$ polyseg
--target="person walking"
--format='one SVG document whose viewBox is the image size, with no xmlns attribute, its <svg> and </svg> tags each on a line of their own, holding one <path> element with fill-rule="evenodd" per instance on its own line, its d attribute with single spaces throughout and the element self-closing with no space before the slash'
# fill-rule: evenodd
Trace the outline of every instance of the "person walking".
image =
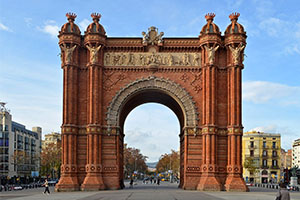
<svg viewBox="0 0 300 200">
<path fill-rule="evenodd" d="M 289 192 L 286 187 L 287 186 L 283 183 L 280 183 L 280 188 L 276 196 L 276 199 L 274 200 L 290 200 L 290 196 Z"/>
<path fill-rule="evenodd" d="M 133 188 L 133 178 L 131 176 L 130 184 L 130 188 Z"/>
<path fill-rule="evenodd" d="M 43 184 L 45 188 L 45 191 L 42 193 L 46 194 L 46 191 L 49 196 L 50 192 L 49 187 L 48 180 L 46 179 L 44 184 Z"/>
</svg>

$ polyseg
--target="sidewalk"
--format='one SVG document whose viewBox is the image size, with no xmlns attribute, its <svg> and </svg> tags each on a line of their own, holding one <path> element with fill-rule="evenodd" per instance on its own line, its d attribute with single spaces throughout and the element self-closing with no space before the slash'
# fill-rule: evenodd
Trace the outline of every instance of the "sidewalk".
<svg viewBox="0 0 300 200">
<path fill-rule="evenodd" d="M 122 190 L 111 190 L 92 192 L 53 192 L 54 188 L 51 186 L 51 194 L 49 195 L 42 194 L 43 190 L 41 189 L 33 191 L 27 190 L 12 192 L 0 193 L 0 200 L 39 200 L 43 199 L 56 200 L 125 200 L 192 200 L 230 200 L 274 200 L 276 195 L 277 190 L 268 190 L 260 188 L 251 188 L 252 192 L 207 192 L 193 191 L 178 189 L 176 184 L 166 183 L 162 182 L 160 186 L 152 184 L 143 184 L 140 182 L 132 189 L 128 189 L 128 185 L 126 183 L 126 189 Z M 292 199 L 300 199 L 300 192 L 292 192 L 291 195 Z"/>
</svg>

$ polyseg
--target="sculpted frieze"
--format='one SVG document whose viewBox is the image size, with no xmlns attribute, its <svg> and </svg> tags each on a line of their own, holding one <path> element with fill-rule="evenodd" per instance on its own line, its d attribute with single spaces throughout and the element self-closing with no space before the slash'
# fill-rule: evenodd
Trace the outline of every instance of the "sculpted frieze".
<svg viewBox="0 0 300 200">
<path fill-rule="evenodd" d="M 199 53 L 164 53 L 148 52 L 146 53 L 143 52 L 139 53 L 105 53 L 104 56 L 104 65 L 107 66 L 147 66 L 151 65 L 168 66 L 201 66 L 201 54 Z"/>
</svg>

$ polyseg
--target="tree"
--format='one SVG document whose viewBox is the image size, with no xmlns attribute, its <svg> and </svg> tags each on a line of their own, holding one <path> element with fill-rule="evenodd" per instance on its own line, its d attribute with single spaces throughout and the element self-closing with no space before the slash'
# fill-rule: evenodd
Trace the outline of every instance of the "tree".
<svg viewBox="0 0 300 200">
<path fill-rule="evenodd" d="M 52 178 L 59 178 L 59 171 L 61 164 L 61 145 L 60 143 L 54 144 L 56 143 L 50 143 L 44 148 L 43 149 L 41 155 L 41 175 L 43 176 L 47 176 L 51 174 Z"/>
<path fill-rule="evenodd" d="M 148 157 L 141 154 L 140 150 L 131 147 L 127 147 L 127 144 L 124 144 L 124 164 L 125 174 L 124 172 L 125 177 L 131 176 L 134 172 L 135 171 L 146 173 L 147 169 L 146 161 Z"/>
<path fill-rule="evenodd" d="M 256 175 L 254 174 L 258 172 L 258 168 L 253 158 L 251 157 L 247 157 L 245 160 L 243 167 L 249 171 L 250 175 L 252 174 Z"/>
<path fill-rule="evenodd" d="M 170 154 L 166 154 L 162 155 L 161 156 L 158 163 L 157 162 L 156 168 L 158 172 L 158 173 L 163 172 L 170 170 L 172 170 L 174 174 L 178 174 L 178 173 L 180 169 L 180 156 L 178 151 L 173 150 L 172 149 Z"/>
<path fill-rule="evenodd" d="M 15 150 L 13 156 L 13 163 L 15 167 L 17 173 L 18 175 L 20 171 L 24 171 L 24 166 L 27 162 L 28 163 L 29 156 L 28 155 L 25 151 L 17 150 Z"/>
</svg>

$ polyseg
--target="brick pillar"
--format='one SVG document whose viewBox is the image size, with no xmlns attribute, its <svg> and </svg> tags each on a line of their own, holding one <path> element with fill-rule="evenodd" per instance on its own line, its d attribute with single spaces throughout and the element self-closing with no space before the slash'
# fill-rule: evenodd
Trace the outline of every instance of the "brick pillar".
<svg viewBox="0 0 300 200">
<path fill-rule="evenodd" d="M 101 134 L 102 130 L 100 125 L 101 123 L 100 119 L 101 105 L 101 92 L 102 82 L 101 76 L 102 72 L 102 68 L 97 64 L 88 64 L 89 75 L 88 94 L 88 115 L 87 138 L 87 157 L 86 172 L 86 176 L 81 186 L 81 190 L 99 190 L 106 189 L 102 179 L 102 153 L 101 149 L 102 143 L 102 136 Z"/>
<path fill-rule="evenodd" d="M 79 187 L 77 175 L 77 137 L 78 129 L 76 125 L 77 123 L 77 99 L 78 71 L 78 67 L 72 64 L 63 65 L 64 76 L 63 85 L 64 83 L 63 100 L 63 114 L 62 137 L 62 156 L 61 177 L 58 184 L 56 186 L 56 191 L 65 191 L 79 190 Z"/>
<path fill-rule="evenodd" d="M 228 129 L 228 151 L 227 174 L 227 178 L 225 183 L 225 187 L 227 191 L 249 191 L 243 179 L 242 174 L 242 160 L 241 162 L 242 154 L 241 156 L 242 148 L 242 137 L 243 129 L 241 121 L 241 75 L 242 65 L 236 65 L 230 64 L 228 68 Z"/>
<path fill-rule="evenodd" d="M 203 113 L 202 120 L 203 118 L 202 141 L 202 164 L 201 169 L 202 173 L 200 181 L 197 187 L 198 190 L 214 190 L 218 191 L 222 189 L 220 182 L 218 178 L 217 169 L 217 148 L 216 144 L 217 138 L 216 118 L 215 120 L 216 112 L 216 106 L 217 102 L 216 93 L 216 83 L 217 79 L 216 74 L 216 66 L 208 57 L 202 72 L 203 76 L 203 88 L 202 93 L 203 109 Z"/>
</svg>

